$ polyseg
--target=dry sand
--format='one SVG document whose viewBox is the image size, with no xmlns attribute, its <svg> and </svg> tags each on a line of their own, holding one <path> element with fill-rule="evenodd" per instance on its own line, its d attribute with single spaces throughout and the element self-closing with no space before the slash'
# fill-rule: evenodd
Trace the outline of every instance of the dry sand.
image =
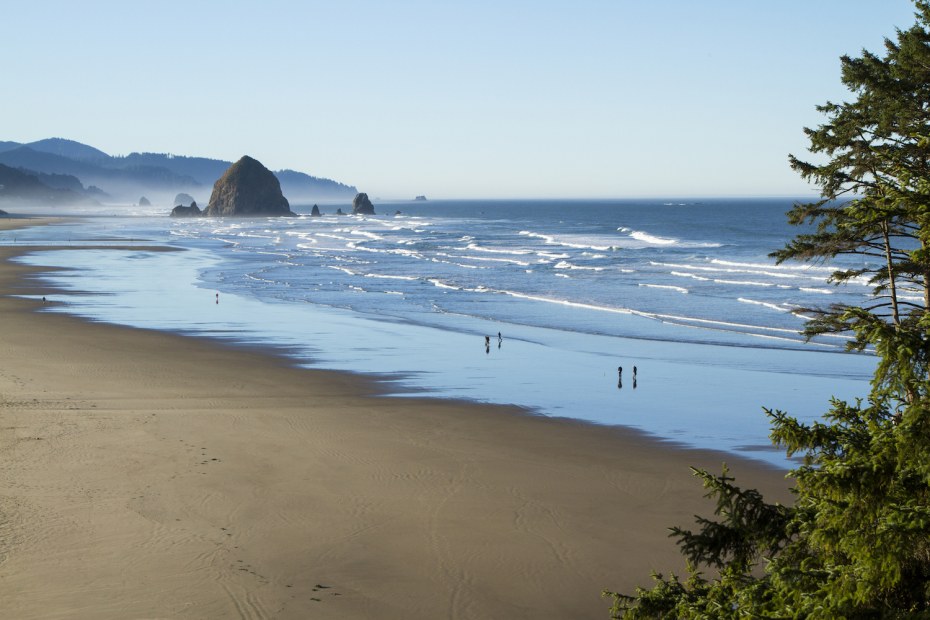
<svg viewBox="0 0 930 620">
<path fill-rule="evenodd" d="M 63 315 L 34 312 L 39 303 L 9 295 L 45 293 L 54 304 L 55 292 L 35 289 L 30 269 L 6 261 L 18 248 L 0 249 L 0 616 L 6 618 L 300 618 L 607 618 L 609 602 L 599 597 L 603 588 L 631 591 L 636 584 L 648 584 L 650 570 L 680 570 L 683 565 L 666 527 L 691 524 L 693 513 L 710 514 L 711 506 L 687 466 L 702 465 L 717 471 L 726 459 L 740 481 L 786 499 L 784 473 L 719 454 L 675 449 L 635 433 L 534 416 L 512 409 L 446 401 L 378 397 L 375 385 L 352 375 L 295 369 L 273 356 L 197 339 L 91 323 Z"/>
</svg>

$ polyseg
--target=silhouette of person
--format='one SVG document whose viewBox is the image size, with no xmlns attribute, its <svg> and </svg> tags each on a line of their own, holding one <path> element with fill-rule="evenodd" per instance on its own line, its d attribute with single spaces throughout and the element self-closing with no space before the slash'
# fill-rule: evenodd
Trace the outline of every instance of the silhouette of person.
<svg viewBox="0 0 930 620">
<path fill-rule="evenodd" d="M 485 344 L 489 349 L 490 343 L 490 336 L 485 336 Z"/>
<path fill-rule="evenodd" d="M 635 380 L 637 373 L 637 368 L 634 364 L 633 371 L 633 372 L 634 380 Z"/>
<path fill-rule="evenodd" d="M 219 302 L 219 294 L 217 291 L 216 296 L 216 304 L 220 303 Z"/>
</svg>

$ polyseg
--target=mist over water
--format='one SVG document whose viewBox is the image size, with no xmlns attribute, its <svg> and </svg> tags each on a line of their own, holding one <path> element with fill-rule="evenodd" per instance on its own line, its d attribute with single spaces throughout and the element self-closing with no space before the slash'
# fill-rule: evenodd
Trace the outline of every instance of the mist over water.
<svg viewBox="0 0 930 620">
<path fill-rule="evenodd" d="M 796 312 L 801 307 L 868 301 L 870 292 L 865 282 L 837 288 L 826 281 L 837 265 L 776 265 L 767 255 L 800 231 L 784 223 L 791 200 L 706 200 L 700 201 L 446 201 L 379 204 L 377 217 L 334 216 L 335 206 L 323 205 L 324 218 L 172 220 L 166 217 L 95 218 L 81 224 L 37 229 L 34 235 L 54 235 L 71 243 L 119 237 L 168 244 L 180 252 L 120 251 L 46 252 L 26 259 L 34 264 L 71 266 L 78 269 L 50 276 L 50 283 L 73 289 L 63 310 L 107 321 L 277 345 L 303 364 L 389 376 L 396 392 L 425 387 L 427 394 L 527 406 L 541 413 L 635 427 L 689 445 L 724 449 L 782 464 L 780 452 L 766 449 L 768 428 L 760 406 L 778 407 L 809 420 L 827 410 L 827 398 L 865 396 L 875 358 L 843 353 L 843 339 L 827 338 L 808 344 L 798 334 L 805 319 Z M 635 389 L 631 378 L 634 364 L 639 372 Z"/>
</svg>

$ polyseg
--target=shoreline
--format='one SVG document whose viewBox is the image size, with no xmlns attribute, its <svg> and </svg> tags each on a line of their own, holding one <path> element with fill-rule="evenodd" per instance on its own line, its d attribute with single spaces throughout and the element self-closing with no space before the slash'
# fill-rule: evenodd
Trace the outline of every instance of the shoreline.
<svg viewBox="0 0 930 620">
<path fill-rule="evenodd" d="M 711 515 L 713 508 L 687 467 L 694 465 L 717 471 L 725 460 L 740 484 L 759 488 L 769 497 L 790 501 L 783 470 L 720 452 L 686 449 L 636 431 L 537 415 L 520 408 L 459 401 L 379 395 L 378 381 L 343 372 L 302 369 L 261 348 L 93 322 L 62 314 L 35 312 L 42 303 L 9 295 L 36 293 L 28 275 L 43 270 L 9 262 L 23 247 L 0 249 L 0 309 L 4 322 L 0 371 L 0 448 L 5 456 L 0 499 L 0 595 L 9 614 L 19 618 L 74 617 L 120 618 L 136 616 L 281 618 L 606 617 L 609 603 L 599 598 L 602 588 L 626 591 L 649 583 L 650 570 L 682 572 L 683 562 L 665 528 L 693 524 L 693 514 Z"/>
<path fill-rule="evenodd" d="M 295 222 L 267 237 L 262 222 L 217 222 L 218 230 L 153 218 L 116 217 L 106 220 L 94 219 L 17 234 L 17 240 L 53 245 L 118 244 L 133 246 L 120 251 L 38 251 L 20 261 L 49 269 L 46 281 L 67 291 L 56 299 L 65 303 L 48 311 L 72 313 L 92 320 L 268 346 L 308 367 L 363 373 L 383 379 L 391 392 L 525 406 L 546 415 L 577 417 L 596 424 L 629 426 L 694 447 L 722 451 L 791 468 L 783 452 L 769 447 L 769 427 L 762 406 L 786 410 L 806 423 L 819 418 L 831 396 L 851 401 L 865 392 L 874 362 L 869 356 L 769 346 L 769 339 L 732 346 L 744 336 L 697 327 L 683 327 L 633 315 L 610 316 L 541 302 L 514 301 L 464 285 L 457 292 L 441 291 L 414 266 L 412 284 L 384 283 L 378 274 L 344 273 L 337 266 L 354 255 L 354 249 L 331 265 L 320 254 L 300 249 L 315 222 Z M 617 367 L 637 365 L 642 372 L 637 390 L 618 382 Z M 503 347 L 484 348 L 484 335 L 504 333 Z M 165 244 L 183 252 L 148 252 L 153 244 Z M 502 237 L 498 224 L 488 223 L 490 239 Z M 359 223 L 365 231 L 383 229 L 382 223 Z M 407 267 L 403 260 L 385 269 L 387 274 Z M 258 240 L 239 251 L 240 238 Z M 293 261 L 281 258 L 293 250 L 300 258 Z M 431 312 L 423 310 L 428 302 L 437 304 Z M 223 302 L 215 306 L 215 291 Z M 575 331 L 576 324 L 592 328 Z"/>
</svg>

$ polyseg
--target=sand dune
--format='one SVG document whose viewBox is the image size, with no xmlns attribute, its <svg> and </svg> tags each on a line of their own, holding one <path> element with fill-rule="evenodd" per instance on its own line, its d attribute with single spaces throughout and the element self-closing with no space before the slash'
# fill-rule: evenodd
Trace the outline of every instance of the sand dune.
<svg viewBox="0 0 930 620">
<path fill-rule="evenodd" d="M 680 450 L 630 432 L 532 416 L 519 410 L 454 402 L 379 397 L 376 385 L 352 375 L 294 369 L 274 356 L 202 340 L 85 322 L 59 314 L 35 312 L 42 303 L 9 295 L 45 295 L 56 304 L 56 292 L 38 289 L 31 270 L 4 260 L 24 248 L 3 248 L 0 272 L 0 490 L 0 616 L 12 618 L 606 618 L 608 605 L 599 595 L 603 588 L 627 590 L 648 582 L 650 569 L 682 569 L 666 526 L 691 523 L 693 514 L 711 512 L 688 465 L 718 467 L 725 458 L 741 481 L 786 496 L 783 473 L 713 453 Z"/>
</svg>

